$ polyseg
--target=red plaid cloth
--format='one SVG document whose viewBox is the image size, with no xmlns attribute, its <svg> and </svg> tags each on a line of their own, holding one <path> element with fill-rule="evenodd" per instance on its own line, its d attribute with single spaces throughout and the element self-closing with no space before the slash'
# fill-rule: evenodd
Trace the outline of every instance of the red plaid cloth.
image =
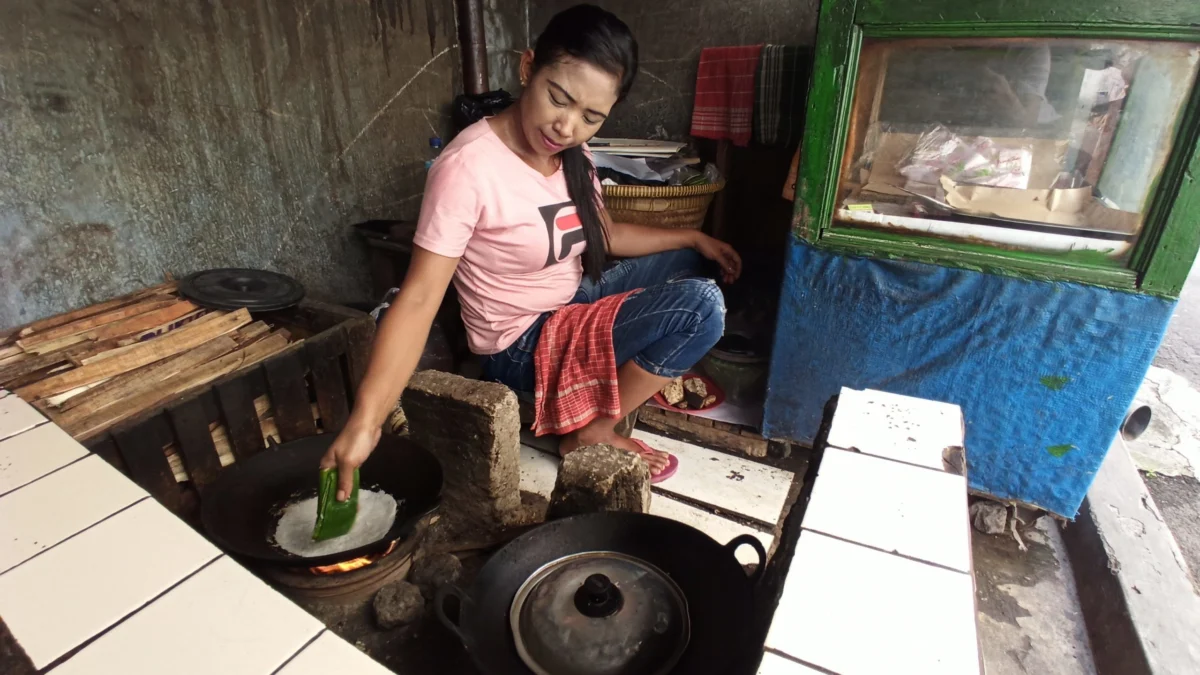
<svg viewBox="0 0 1200 675">
<path fill-rule="evenodd" d="M 617 382 L 617 368 L 613 338 L 613 325 L 621 305 L 633 292 L 603 298 L 595 303 L 570 305 L 558 310 L 545 323 L 535 351 L 535 419 L 533 429 L 536 436 L 550 434 L 563 435 L 581 428 L 600 416 L 615 419 L 620 418 L 620 403 Z"/>
<path fill-rule="evenodd" d="M 758 46 L 706 48 L 701 53 L 697 79 L 691 131 L 692 136 L 714 139 L 728 139 L 738 146 L 748 145 L 752 135 L 756 71 L 758 67 L 762 44 Z"/>
</svg>

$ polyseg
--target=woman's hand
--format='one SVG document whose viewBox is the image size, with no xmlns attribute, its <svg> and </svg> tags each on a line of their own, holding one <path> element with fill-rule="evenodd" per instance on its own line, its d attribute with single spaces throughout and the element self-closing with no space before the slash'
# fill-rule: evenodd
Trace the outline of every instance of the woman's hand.
<svg viewBox="0 0 1200 675">
<path fill-rule="evenodd" d="M 742 268 L 742 262 L 740 256 L 729 244 L 702 233 L 697 233 L 698 237 L 693 247 L 704 257 L 717 263 L 721 269 L 722 280 L 726 283 L 732 283 L 739 278 Z"/>
<path fill-rule="evenodd" d="M 364 463 L 379 442 L 381 435 L 381 428 L 363 428 L 352 423 L 342 430 L 321 460 L 320 469 L 338 468 L 338 480 L 337 501 L 345 501 L 349 498 L 353 485 L 353 472 Z"/>
</svg>

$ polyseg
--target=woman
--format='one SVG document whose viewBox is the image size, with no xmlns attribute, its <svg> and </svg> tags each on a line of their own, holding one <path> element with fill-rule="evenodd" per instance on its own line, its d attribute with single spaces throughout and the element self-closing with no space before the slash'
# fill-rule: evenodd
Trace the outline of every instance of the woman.
<svg viewBox="0 0 1200 675">
<path fill-rule="evenodd" d="M 471 350 L 485 357 L 484 376 L 524 393 L 534 390 L 534 356 L 547 316 L 565 306 L 633 291 L 621 305 L 612 326 L 621 417 L 629 413 L 694 364 L 714 345 L 724 330 L 723 296 L 711 280 L 695 278 L 706 258 L 717 263 L 727 283 L 740 275 L 741 260 L 730 246 L 696 231 L 668 230 L 611 222 L 604 211 L 593 165 L 583 144 L 595 135 L 615 105 L 630 91 L 637 69 L 637 46 L 627 26 L 610 12 L 582 4 L 557 14 L 521 62 L 522 95 L 510 108 L 463 131 L 442 153 L 429 175 L 408 275 L 382 322 L 350 420 L 321 462 L 322 468 L 339 468 L 339 501 L 347 496 L 354 468 L 362 465 L 379 440 L 382 425 L 411 377 L 448 284 L 455 281 Z M 655 476 L 667 466 L 668 456 L 616 435 L 615 419 L 599 418 L 560 439 L 560 453 L 603 442 L 641 454 Z M 605 268 L 608 255 L 622 260 Z"/>
</svg>

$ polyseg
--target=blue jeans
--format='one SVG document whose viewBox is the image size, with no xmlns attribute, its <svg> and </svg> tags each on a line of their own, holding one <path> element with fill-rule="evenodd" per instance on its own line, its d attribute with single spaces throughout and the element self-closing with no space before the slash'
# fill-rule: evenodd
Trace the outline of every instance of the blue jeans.
<svg viewBox="0 0 1200 675">
<path fill-rule="evenodd" d="M 696 363 L 713 347 L 723 334 L 725 310 L 723 295 L 713 280 L 700 276 L 708 263 L 696 251 L 685 249 L 615 262 L 607 268 L 598 283 L 586 277 L 570 304 L 591 303 L 608 296 L 640 289 L 623 303 L 614 322 L 613 338 L 617 367 L 631 361 L 649 373 L 670 378 L 681 376 Z M 483 379 L 499 382 L 519 392 L 533 392 L 535 385 L 534 352 L 543 327 L 550 313 L 539 317 L 529 329 L 506 350 L 484 358 Z"/>
</svg>

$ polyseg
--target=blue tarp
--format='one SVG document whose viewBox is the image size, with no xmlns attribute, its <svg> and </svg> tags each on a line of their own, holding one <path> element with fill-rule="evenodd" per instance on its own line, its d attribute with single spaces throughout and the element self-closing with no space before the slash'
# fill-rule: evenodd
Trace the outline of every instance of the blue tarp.
<svg viewBox="0 0 1200 675">
<path fill-rule="evenodd" d="M 811 443 L 820 422 L 823 404 L 842 387 L 870 388 L 959 404 L 965 412 L 970 487 L 1000 498 L 1018 500 L 1073 519 L 1158 348 L 1175 303 L 1169 300 L 1077 284 L 1028 280 L 918 263 L 852 257 L 825 252 L 794 239 L 789 251 L 770 374 L 764 424 L 765 436 Z"/>
</svg>

